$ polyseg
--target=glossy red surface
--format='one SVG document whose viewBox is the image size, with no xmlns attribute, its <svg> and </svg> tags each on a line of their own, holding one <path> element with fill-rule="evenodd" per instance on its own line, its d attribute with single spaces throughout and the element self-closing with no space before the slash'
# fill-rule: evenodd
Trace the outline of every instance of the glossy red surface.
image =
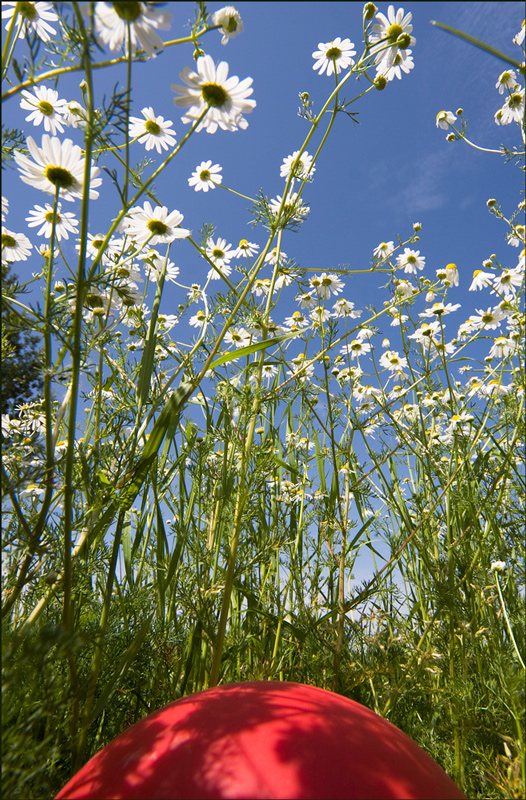
<svg viewBox="0 0 526 800">
<path fill-rule="evenodd" d="M 284 800 L 295 798 L 344 798 L 390 800 L 459 800 L 465 797 L 437 763 L 400 730 L 362 705 L 329 691 L 306 685 L 283 682 L 248 682 L 222 686 L 182 698 L 150 715 L 124 732 L 92 758 L 57 795 L 57 800 L 159 800 L 225 798 L 280 798 Z"/>
</svg>

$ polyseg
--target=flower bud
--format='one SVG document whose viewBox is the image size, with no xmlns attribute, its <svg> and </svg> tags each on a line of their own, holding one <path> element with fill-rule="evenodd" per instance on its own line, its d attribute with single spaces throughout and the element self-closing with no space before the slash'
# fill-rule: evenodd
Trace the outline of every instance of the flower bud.
<svg viewBox="0 0 526 800">
<path fill-rule="evenodd" d="M 387 84 L 387 80 L 384 75 L 379 75 L 374 82 L 374 85 L 376 89 L 382 91 L 380 90 L 386 89 L 385 88 Z"/>
<path fill-rule="evenodd" d="M 456 137 L 455 134 L 451 133 L 446 136 L 446 140 L 449 142 L 455 141 Z"/>
<path fill-rule="evenodd" d="M 372 20 L 377 11 L 377 7 L 371 1 L 365 4 L 363 11 L 364 20 L 368 21 Z"/>
<path fill-rule="evenodd" d="M 463 110 L 462 108 L 458 108 L 456 111 L 456 115 L 459 116 L 461 116 L 463 114 Z"/>
<path fill-rule="evenodd" d="M 502 561 L 493 561 L 491 564 L 490 571 L 500 572 L 504 572 L 505 571 L 507 567 L 506 562 Z"/>
<path fill-rule="evenodd" d="M 422 229 L 422 225 L 420 222 L 416 222 L 414 223 L 413 224 L 413 228 L 416 233 Z"/>
<path fill-rule="evenodd" d="M 402 33 L 396 41 L 396 45 L 401 49 L 406 49 L 410 46 L 411 42 L 411 38 L 410 34 L 406 33 Z"/>
<path fill-rule="evenodd" d="M 488 199 L 486 204 L 489 208 L 493 208 L 496 204 L 496 201 L 497 200 L 489 198 L 491 199 Z"/>
</svg>

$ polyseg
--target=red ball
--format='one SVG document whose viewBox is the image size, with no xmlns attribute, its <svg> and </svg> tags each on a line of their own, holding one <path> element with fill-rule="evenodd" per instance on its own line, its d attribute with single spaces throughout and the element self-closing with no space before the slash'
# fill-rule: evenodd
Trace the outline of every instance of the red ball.
<svg viewBox="0 0 526 800">
<path fill-rule="evenodd" d="M 367 708 L 347 698 L 316 687 L 286 682 L 247 682 L 220 686 L 182 698 L 155 712 L 126 730 L 91 759 L 57 795 L 57 799 L 112 800 L 159 800 L 224 798 L 305 799 L 368 798 L 410 800 L 460 800 L 465 797 L 438 764 L 403 732 Z"/>
</svg>

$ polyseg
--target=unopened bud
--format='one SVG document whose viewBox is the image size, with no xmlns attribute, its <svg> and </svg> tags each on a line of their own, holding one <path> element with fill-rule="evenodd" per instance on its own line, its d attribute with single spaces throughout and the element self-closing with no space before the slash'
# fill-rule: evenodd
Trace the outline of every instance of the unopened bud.
<svg viewBox="0 0 526 800">
<path fill-rule="evenodd" d="M 401 49 L 406 49 L 410 46 L 411 42 L 411 38 L 410 34 L 406 33 L 402 33 L 396 41 L 396 45 Z"/>
<path fill-rule="evenodd" d="M 387 84 L 387 80 L 384 75 L 379 75 L 374 82 L 374 85 L 377 90 L 384 90 Z"/>
<path fill-rule="evenodd" d="M 377 11 L 377 7 L 371 1 L 365 4 L 363 11 L 364 20 L 369 21 L 373 18 Z"/>
</svg>

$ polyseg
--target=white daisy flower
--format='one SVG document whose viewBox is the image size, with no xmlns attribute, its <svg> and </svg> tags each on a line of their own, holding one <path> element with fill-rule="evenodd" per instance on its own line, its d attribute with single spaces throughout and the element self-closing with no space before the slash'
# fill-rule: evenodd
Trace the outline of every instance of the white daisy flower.
<svg viewBox="0 0 526 800">
<path fill-rule="evenodd" d="M 1 244 L 1 258 L 3 262 L 25 261 L 29 255 L 33 246 L 27 237 L 23 234 L 15 233 L 8 230 L 2 225 Z"/>
<path fill-rule="evenodd" d="M 169 30 L 172 17 L 170 13 L 154 8 L 150 3 L 140 2 L 127 3 L 119 2 L 110 3 L 102 2 L 95 3 L 94 30 L 95 36 L 101 44 L 107 45 L 112 52 L 119 51 L 123 46 L 128 56 L 128 22 L 130 30 L 131 54 L 135 55 L 138 48 L 142 48 L 150 57 L 155 57 L 155 51 L 163 48 L 164 44 L 156 30 Z"/>
<path fill-rule="evenodd" d="M 361 340 L 368 339 L 372 338 L 375 334 L 375 332 L 371 329 L 366 327 L 362 327 L 356 334 L 357 338 Z"/>
<path fill-rule="evenodd" d="M 169 120 L 165 121 L 163 116 L 156 117 L 152 107 L 144 107 L 141 112 L 145 118 L 130 117 L 129 122 L 130 123 L 129 132 L 130 137 L 134 139 L 138 137 L 138 142 L 145 145 L 146 151 L 151 150 L 155 147 L 158 153 L 161 153 L 161 149 L 167 150 L 169 146 L 171 147 L 176 144 L 175 133 L 172 127 L 173 122 Z"/>
<path fill-rule="evenodd" d="M 506 337 L 498 337 L 491 348 L 489 354 L 491 358 L 505 358 L 509 355 L 513 354 L 517 349 L 517 342 Z"/>
<path fill-rule="evenodd" d="M 380 389 L 373 387 L 369 385 L 364 386 L 364 385 L 359 384 L 354 387 L 353 392 L 353 397 L 360 403 L 368 401 L 382 397 L 382 392 Z"/>
<path fill-rule="evenodd" d="M 472 323 L 474 328 L 479 329 L 483 328 L 488 329 L 497 329 L 506 316 L 498 307 L 493 309 L 489 308 L 485 311 L 484 310 L 476 309 L 477 313 L 476 315 L 471 315 L 468 321 Z"/>
<path fill-rule="evenodd" d="M 196 314 L 189 319 L 189 324 L 193 327 L 202 327 L 206 323 L 207 319 L 206 313 L 202 310 L 199 310 Z"/>
<path fill-rule="evenodd" d="M 393 317 L 393 319 L 389 326 L 396 327 L 403 324 L 408 321 L 409 317 L 408 316 L 395 311 L 394 313 L 390 312 Z"/>
<path fill-rule="evenodd" d="M 377 77 L 381 75 L 388 81 L 392 81 L 396 76 L 397 80 L 402 78 L 402 71 L 407 74 L 414 68 L 414 64 L 412 56 L 412 51 L 409 49 L 404 51 L 397 53 L 394 62 L 390 67 L 386 67 L 383 61 L 378 64 L 376 73 Z"/>
<path fill-rule="evenodd" d="M 292 369 L 287 371 L 288 376 L 296 376 L 303 382 L 305 379 L 314 375 L 314 368 L 313 364 L 304 365 L 307 360 L 308 360 L 306 355 L 300 353 L 297 357 L 291 360 Z"/>
<path fill-rule="evenodd" d="M 247 78 L 242 81 L 236 76 L 228 77 L 228 64 L 223 61 L 215 66 L 210 55 L 198 57 L 196 64 L 197 72 L 193 72 L 188 66 L 179 74 L 185 85 L 171 84 L 171 90 L 182 96 L 174 98 L 174 103 L 181 107 L 190 107 L 182 119 L 183 123 L 193 123 L 208 107 L 208 112 L 197 127 L 197 131 L 204 129 L 213 134 L 219 126 L 222 130 L 234 131 L 240 128 L 245 130 L 248 124 L 242 115 L 251 112 L 257 103 L 249 98 L 253 91 L 251 87 L 252 78 Z"/>
<path fill-rule="evenodd" d="M 432 341 L 434 344 L 436 337 L 440 337 L 441 327 L 439 320 L 436 320 L 430 323 L 424 323 L 412 334 L 410 334 L 408 338 L 412 339 L 421 344 L 427 344 Z"/>
<path fill-rule="evenodd" d="M 64 114 L 64 121 L 67 126 L 83 129 L 87 126 L 88 113 L 84 107 L 77 101 L 68 101 Z"/>
<path fill-rule="evenodd" d="M 310 209 L 308 206 L 304 205 L 302 200 L 298 198 L 297 193 L 291 193 L 288 198 L 288 202 L 283 205 L 282 212 L 282 219 L 284 224 L 292 222 L 295 223 L 300 223 L 308 216 Z M 281 206 L 283 198 L 279 195 L 270 200 L 270 208 L 273 214 L 277 216 Z"/>
<path fill-rule="evenodd" d="M 114 265 L 112 271 L 115 278 L 115 288 L 138 290 L 138 284 L 143 282 L 143 280 L 139 265 L 133 262 L 127 261 L 120 264 Z"/>
<path fill-rule="evenodd" d="M 366 353 L 370 352 L 372 346 L 367 342 L 365 342 L 360 339 L 354 339 L 349 343 L 345 344 L 340 350 L 341 355 L 350 355 L 352 359 L 356 358 Z"/>
<path fill-rule="evenodd" d="M 52 205 L 47 204 L 43 207 L 39 205 L 35 205 L 33 210 L 29 211 L 30 216 L 25 219 L 29 227 L 34 227 L 41 226 L 40 230 L 37 231 L 37 235 L 51 238 L 53 220 L 55 223 L 55 236 L 58 241 L 69 238 L 69 233 L 78 234 L 78 222 L 73 213 L 61 212 L 61 203 L 57 203 L 57 212 L 54 214 Z"/>
<path fill-rule="evenodd" d="M 42 137 L 42 147 L 38 148 L 32 137 L 27 137 L 27 146 L 33 161 L 18 151 L 14 151 L 14 158 L 21 172 L 21 181 L 49 194 L 55 195 L 56 189 L 59 188 L 59 198 L 71 201 L 82 196 L 83 192 L 84 170 L 85 159 L 81 156 L 81 148 L 69 139 L 62 141 L 45 133 Z M 90 199 L 98 199 L 99 193 L 94 189 L 102 184 L 102 179 L 97 177 L 100 171 L 98 167 L 92 164 L 89 194 Z"/>
<path fill-rule="evenodd" d="M 443 110 L 437 114 L 436 119 L 436 126 L 441 128 L 447 130 L 449 126 L 454 124 L 457 118 L 451 111 Z"/>
<path fill-rule="evenodd" d="M 209 259 L 217 266 L 222 267 L 228 264 L 234 256 L 234 251 L 231 251 L 231 244 L 227 244 L 225 239 L 218 238 L 216 243 L 212 238 L 210 238 L 206 248 L 206 253 Z M 229 272 L 224 274 L 230 274 L 231 269 Z M 214 271 L 213 271 L 216 276 L 218 274 Z"/>
<path fill-rule="evenodd" d="M 304 293 L 295 297 L 296 300 L 300 303 L 300 308 L 304 309 L 305 308 L 312 308 L 316 305 L 317 301 L 313 296 L 313 292 Z"/>
<path fill-rule="evenodd" d="M 404 248 L 404 253 L 399 255 L 397 258 L 397 267 L 403 267 L 405 273 L 413 274 L 417 274 L 417 271 L 424 269 L 425 263 L 425 257 L 420 256 L 420 251 L 415 251 L 408 248 Z"/>
<path fill-rule="evenodd" d="M 300 329 L 307 326 L 309 323 L 308 319 L 299 311 L 295 311 L 290 317 L 285 318 L 284 322 L 285 326 L 286 326 L 292 330 Z"/>
<path fill-rule="evenodd" d="M 169 213 L 167 207 L 161 206 L 152 207 L 147 200 L 142 208 L 138 206 L 131 209 L 128 213 L 129 220 L 127 222 L 126 232 L 141 248 L 149 239 L 149 244 L 153 245 L 170 242 L 175 239 L 186 238 L 191 234 L 189 230 L 179 227 L 184 217 L 179 211 L 175 210 Z"/>
<path fill-rule="evenodd" d="M 162 328 L 164 330 L 168 332 L 178 323 L 178 319 L 176 315 L 160 314 L 158 316 L 158 321 Z"/>
<path fill-rule="evenodd" d="M 8 199 L 6 197 L 2 196 L 1 201 L 1 222 L 5 222 L 7 215 L 8 215 L 9 203 Z"/>
<path fill-rule="evenodd" d="M 481 385 L 478 390 L 478 393 L 483 396 L 487 396 L 502 395 L 508 394 L 512 389 L 512 385 L 505 385 L 501 384 L 499 380 L 492 380 L 486 385 Z"/>
<path fill-rule="evenodd" d="M 389 370 L 391 372 L 397 372 L 407 367 L 407 362 L 406 358 L 400 356 L 398 352 L 389 350 L 381 355 L 379 362 L 382 367 Z"/>
<path fill-rule="evenodd" d="M 209 160 L 198 165 L 188 180 L 189 187 L 194 186 L 196 192 L 201 190 L 207 193 L 209 189 L 214 189 L 216 185 L 221 184 L 222 180 L 221 172 L 222 168 L 219 164 L 212 165 L 212 161 Z"/>
<path fill-rule="evenodd" d="M 490 571 L 500 572 L 504 572 L 507 568 L 506 562 L 502 561 L 493 561 L 491 564 Z"/>
<path fill-rule="evenodd" d="M 145 268 L 149 278 L 153 283 L 157 283 L 164 270 L 165 272 L 165 281 L 173 282 L 175 283 L 180 271 L 178 266 L 177 268 L 174 263 L 170 261 L 165 265 L 166 258 L 160 254 L 155 248 L 150 248 L 137 256 L 142 260 L 146 262 Z"/>
<path fill-rule="evenodd" d="M 253 294 L 257 297 L 268 297 L 270 291 L 271 285 L 270 279 L 256 279 L 252 286 L 252 290 Z"/>
<path fill-rule="evenodd" d="M 231 328 L 225 335 L 225 341 L 230 344 L 234 344 L 238 348 L 243 347 L 249 345 L 251 340 L 251 336 L 249 332 L 244 328 Z"/>
<path fill-rule="evenodd" d="M 38 500 L 42 500 L 45 494 L 46 489 L 35 484 L 30 484 L 21 490 L 19 495 L 22 500 L 28 498 L 33 499 L 38 498 Z"/>
<path fill-rule="evenodd" d="M 157 283 L 164 270 L 165 280 L 166 281 L 175 283 L 180 271 L 179 267 L 175 266 L 174 262 L 169 261 L 166 265 L 166 269 L 164 266 L 164 258 L 162 258 L 161 263 L 150 265 L 148 269 L 148 275 L 151 282 Z"/>
<path fill-rule="evenodd" d="M 395 13 L 394 6 L 390 5 L 386 16 L 380 12 L 376 14 L 377 23 L 373 25 L 370 41 L 373 45 L 371 52 L 376 54 L 376 64 L 383 63 L 385 69 L 392 67 L 399 52 L 405 50 L 416 43 L 416 39 L 410 34 L 413 28 L 411 24 L 412 16 L 411 12 L 405 15 L 402 7 Z M 385 49 L 386 45 L 390 45 Z"/>
<path fill-rule="evenodd" d="M 523 271 L 520 269 L 506 269 L 499 275 L 494 277 L 492 294 L 499 293 L 504 294 L 507 299 L 510 299 L 515 296 L 516 290 L 522 285 L 523 279 Z"/>
<path fill-rule="evenodd" d="M 334 303 L 333 308 L 334 309 L 333 316 L 334 318 L 338 318 L 344 316 L 352 318 L 358 318 L 362 315 L 362 310 L 358 310 L 354 309 L 354 303 L 346 300 L 344 298 L 340 298 Z"/>
<path fill-rule="evenodd" d="M 445 268 L 436 270 L 437 279 L 438 278 L 444 282 L 448 286 L 459 286 L 459 273 L 456 265 L 450 262 Z"/>
<path fill-rule="evenodd" d="M 315 276 L 310 280 L 310 284 L 316 291 L 320 298 L 330 298 L 332 294 L 337 295 L 342 291 L 345 285 L 336 275 L 329 275 L 323 273 L 319 276 Z"/>
<path fill-rule="evenodd" d="M 292 282 L 293 278 L 298 277 L 288 273 L 282 273 L 276 278 L 275 285 L 275 289 L 278 290 L 285 286 L 289 286 Z"/>
<path fill-rule="evenodd" d="M 217 25 L 221 26 L 223 35 L 221 42 L 222 45 L 226 45 L 230 38 L 234 38 L 238 34 L 243 32 L 243 23 L 239 12 L 232 6 L 227 6 L 214 12 L 212 18 L 213 25 Z"/>
<path fill-rule="evenodd" d="M 303 152 L 298 161 L 299 151 L 294 151 L 294 153 L 285 158 L 280 168 L 280 177 L 288 177 L 291 172 L 293 172 L 293 177 L 301 178 L 305 178 L 307 175 L 312 176 L 316 168 L 312 166 L 313 156 L 310 156 L 307 151 Z"/>
<path fill-rule="evenodd" d="M 395 293 L 398 299 L 396 300 L 405 299 L 413 295 L 417 290 L 409 281 L 405 280 L 396 280 L 395 283 Z"/>
<path fill-rule="evenodd" d="M 524 41 L 525 37 L 526 25 L 526 21 L 523 21 L 520 30 L 514 38 L 512 42 L 518 45 L 521 46 Z"/>
<path fill-rule="evenodd" d="M 500 95 L 506 92 L 506 89 L 513 90 L 517 82 L 516 73 L 512 70 L 506 70 L 500 75 L 496 84 L 495 85 L 499 92 Z"/>
<path fill-rule="evenodd" d="M 233 269 L 227 264 L 225 263 L 220 266 L 216 264 L 216 268 L 208 271 L 207 276 L 207 280 L 218 280 L 222 277 L 229 277 Z"/>
<path fill-rule="evenodd" d="M 311 310 L 309 315 L 315 323 L 319 323 L 327 321 L 331 316 L 330 312 L 322 306 L 317 306 Z"/>
<path fill-rule="evenodd" d="M 378 245 L 373 251 L 373 256 L 384 259 L 388 258 L 390 254 L 394 251 L 394 241 L 388 242 L 383 242 Z"/>
<path fill-rule="evenodd" d="M 268 252 L 264 260 L 264 263 L 269 263 L 274 266 L 277 264 L 282 265 L 286 262 L 288 257 L 287 254 L 282 251 L 278 252 L 278 248 L 274 248 Z"/>
<path fill-rule="evenodd" d="M 514 122 L 521 124 L 523 120 L 525 107 L 524 96 L 525 98 L 524 89 L 517 89 L 507 97 L 502 108 L 497 111 L 495 115 L 495 122 L 499 125 L 505 125 Z"/>
<path fill-rule="evenodd" d="M 263 364 L 262 371 L 262 377 L 267 381 L 268 385 L 272 380 L 278 373 L 278 367 L 272 364 Z"/>
<path fill-rule="evenodd" d="M 43 86 L 39 86 L 34 88 L 34 95 L 27 91 L 21 91 L 22 99 L 20 102 L 20 108 L 32 111 L 25 119 L 32 122 L 36 127 L 44 121 L 44 130 L 54 135 L 58 132 L 63 132 L 66 121 L 65 116 L 67 108 L 67 100 L 58 100 L 58 92 Z"/>
<path fill-rule="evenodd" d="M 511 246 L 518 247 L 522 244 L 524 246 L 525 236 L 525 226 L 521 224 L 522 225 L 515 225 L 512 231 L 506 234 L 507 241 Z"/>
<path fill-rule="evenodd" d="M 432 307 L 423 312 L 419 313 L 419 318 L 430 318 L 434 316 L 441 316 L 449 314 L 455 311 L 460 308 L 460 304 L 450 304 L 452 303 L 445 304 L 442 302 L 434 303 Z"/>
<path fill-rule="evenodd" d="M 239 243 L 238 248 L 234 251 L 233 256 L 235 258 L 250 257 L 256 254 L 260 248 L 257 244 L 248 242 L 246 239 L 241 239 Z"/>
<path fill-rule="evenodd" d="M 346 69 L 355 63 L 351 56 L 356 54 L 353 43 L 347 38 L 343 40 L 339 37 L 330 42 L 317 44 L 319 49 L 313 52 L 312 57 L 316 60 L 312 68 L 318 71 L 319 76 L 326 71 L 327 76 L 331 75 L 335 72 L 337 76 L 341 71 Z"/>
<path fill-rule="evenodd" d="M 107 244 L 101 258 L 101 263 L 106 265 L 114 262 L 121 257 L 123 250 L 123 239 L 116 239 L 112 237 Z M 99 233 L 95 235 L 88 233 L 87 235 L 86 250 L 87 254 L 93 260 L 97 257 L 105 239 L 105 234 Z M 77 240 L 76 249 L 80 251 L 80 240 Z"/>
<path fill-rule="evenodd" d="M 481 270 L 476 270 L 473 274 L 473 279 L 468 291 L 472 291 L 479 290 L 488 286 L 492 286 L 495 275 L 493 273 L 485 272 Z"/>
<path fill-rule="evenodd" d="M 2 18 L 8 20 L 5 29 L 9 29 L 14 12 L 17 11 L 19 15 L 18 19 L 21 24 L 21 28 L 19 34 L 19 38 L 24 39 L 27 34 L 31 35 L 36 34 L 42 42 L 50 41 L 50 35 L 56 35 L 56 30 L 49 23 L 58 21 L 58 17 L 53 8 L 52 3 L 46 2 L 26 2 L 22 3 L 14 2 L 2 2 Z"/>
</svg>

